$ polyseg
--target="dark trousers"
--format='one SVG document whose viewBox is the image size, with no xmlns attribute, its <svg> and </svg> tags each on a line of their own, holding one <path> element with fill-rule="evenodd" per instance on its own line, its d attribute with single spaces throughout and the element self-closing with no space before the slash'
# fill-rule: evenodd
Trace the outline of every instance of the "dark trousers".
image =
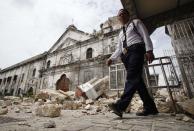
<svg viewBox="0 0 194 131">
<path fill-rule="evenodd" d="M 126 69 L 127 74 L 126 78 L 125 89 L 124 87 L 124 92 L 121 97 L 116 103 L 119 110 L 124 111 L 125 111 L 131 101 L 132 98 L 136 91 L 137 91 L 140 96 L 140 97 L 143 102 L 144 110 L 149 111 L 157 111 L 156 106 L 153 100 L 150 96 L 147 89 L 142 77 L 144 60 L 145 49 L 144 44 L 136 44 L 129 47 L 128 50 L 127 54 L 124 55 L 124 54 L 121 55 L 121 59 Z"/>
</svg>

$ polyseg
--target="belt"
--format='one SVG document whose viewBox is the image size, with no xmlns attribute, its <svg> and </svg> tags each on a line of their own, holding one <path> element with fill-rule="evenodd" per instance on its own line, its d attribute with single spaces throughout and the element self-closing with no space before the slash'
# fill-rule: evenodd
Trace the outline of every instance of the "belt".
<svg viewBox="0 0 194 131">
<path fill-rule="evenodd" d="M 137 47 L 141 47 L 145 48 L 145 43 L 143 42 L 138 42 L 140 43 L 136 43 L 132 45 L 125 48 L 124 49 L 123 53 L 124 55 L 127 54 L 128 51 L 133 49 Z"/>
<path fill-rule="evenodd" d="M 145 43 L 144 42 L 141 42 L 133 44 L 132 45 L 127 47 L 127 49 L 128 49 L 139 46 L 142 47 L 146 46 L 145 45 Z"/>
</svg>

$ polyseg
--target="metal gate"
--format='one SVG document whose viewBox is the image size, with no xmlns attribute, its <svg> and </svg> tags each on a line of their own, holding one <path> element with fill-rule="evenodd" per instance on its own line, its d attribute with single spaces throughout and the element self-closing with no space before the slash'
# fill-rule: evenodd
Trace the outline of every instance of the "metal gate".
<svg viewBox="0 0 194 131">
<path fill-rule="evenodd" d="M 175 102 L 173 96 L 175 96 L 180 90 L 181 85 L 180 80 L 178 77 L 177 72 L 173 64 L 172 59 L 168 56 L 164 57 L 162 57 L 156 58 L 152 64 L 148 65 L 144 65 L 145 83 L 147 84 L 148 89 L 155 90 L 159 89 L 160 88 L 166 88 L 168 92 L 169 96 L 169 97 L 173 103 L 174 110 L 176 113 L 176 107 Z M 109 67 L 109 74 L 110 78 L 109 83 L 110 90 L 117 90 L 119 95 L 119 91 L 124 89 L 125 77 L 126 75 L 125 70 L 123 64 L 119 63 L 121 64 L 116 64 Z M 179 90 L 174 90 L 177 89 Z"/>
<path fill-rule="evenodd" d="M 124 66 L 122 63 L 118 63 L 120 64 L 115 64 L 110 66 L 109 69 L 109 77 L 110 75 L 109 80 L 109 89 L 112 90 L 118 90 L 116 91 L 123 90 L 124 88 L 126 74 Z"/>
<path fill-rule="evenodd" d="M 185 89 L 186 88 L 188 96 L 191 98 L 194 96 L 194 18 L 190 18 L 184 20 L 178 21 L 168 26 L 168 29 L 171 36 L 172 42 L 173 47 L 174 47 L 177 58 L 180 68 L 184 85 Z"/>
</svg>

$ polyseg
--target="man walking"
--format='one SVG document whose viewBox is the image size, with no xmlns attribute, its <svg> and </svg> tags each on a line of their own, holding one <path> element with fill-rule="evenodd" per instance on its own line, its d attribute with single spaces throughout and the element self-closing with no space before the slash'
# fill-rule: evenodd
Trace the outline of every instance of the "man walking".
<svg viewBox="0 0 194 131">
<path fill-rule="evenodd" d="M 122 30 L 119 35 L 119 41 L 117 47 L 115 51 L 107 61 L 107 65 L 110 66 L 114 60 L 115 60 L 119 57 L 121 57 L 121 61 L 122 61 L 125 67 L 127 74 L 124 92 L 119 100 L 115 103 L 110 104 L 109 106 L 113 111 L 115 114 L 121 117 L 123 113 L 126 109 L 131 101 L 132 98 L 136 91 L 139 93 L 140 97 L 143 102 L 143 106 L 144 108 L 143 112 L 136 113 L 136 115 L 141 116 L 154 115 L 158 114 L 158 111 L 155 104 L 153 100 L 150 96 L 148 92 L 142 77 L 143 68 L 144 60 L 144 55 L 146 56 L 146 60 L 150 63 L 153 61 L 154 57 L 153 50 L 153 46 L 147 30 L 143 23 L 138 19 L 131 20 L 129 12 L 125 9 L 121 9 L 118 14 L 118 18 L 123 27 Z"/>
</svg>

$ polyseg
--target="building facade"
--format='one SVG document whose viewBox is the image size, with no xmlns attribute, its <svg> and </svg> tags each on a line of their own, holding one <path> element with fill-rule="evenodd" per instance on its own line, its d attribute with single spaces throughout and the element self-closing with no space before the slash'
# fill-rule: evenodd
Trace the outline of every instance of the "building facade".
<svg viewBox="0 0 194 131">
<path fill-rule="evenodd" d="M 120 26 L 116 18 L 117 17 L 110 17 L 107 21 L 100 25 L 101 29 L 99 31 L 95 31 L 91 34 L 78 30 L 74 25 L 70 25 L 52 47 L 47 51 L 41 54 L 19 63 L 4 69 L 0 70 L 0 90 L 1 94 L 17 95 L 31 91 L 34 93 L 40 89 L 50 88 L 55 89 L 56 87 L 55 85 L 57 80 L 61 77 L 62 74 L 66 74 L 67 77 L 70 81 L 69 86 L 71 91 L 75 89 L 78 85 L 88 81 L 94 77 L 103 77 L 108 75 L 108 68 L 106 65 L 106 60 L 115 49 L 118 40 L 118 36 L 120 31 Z"/>
</svg>

